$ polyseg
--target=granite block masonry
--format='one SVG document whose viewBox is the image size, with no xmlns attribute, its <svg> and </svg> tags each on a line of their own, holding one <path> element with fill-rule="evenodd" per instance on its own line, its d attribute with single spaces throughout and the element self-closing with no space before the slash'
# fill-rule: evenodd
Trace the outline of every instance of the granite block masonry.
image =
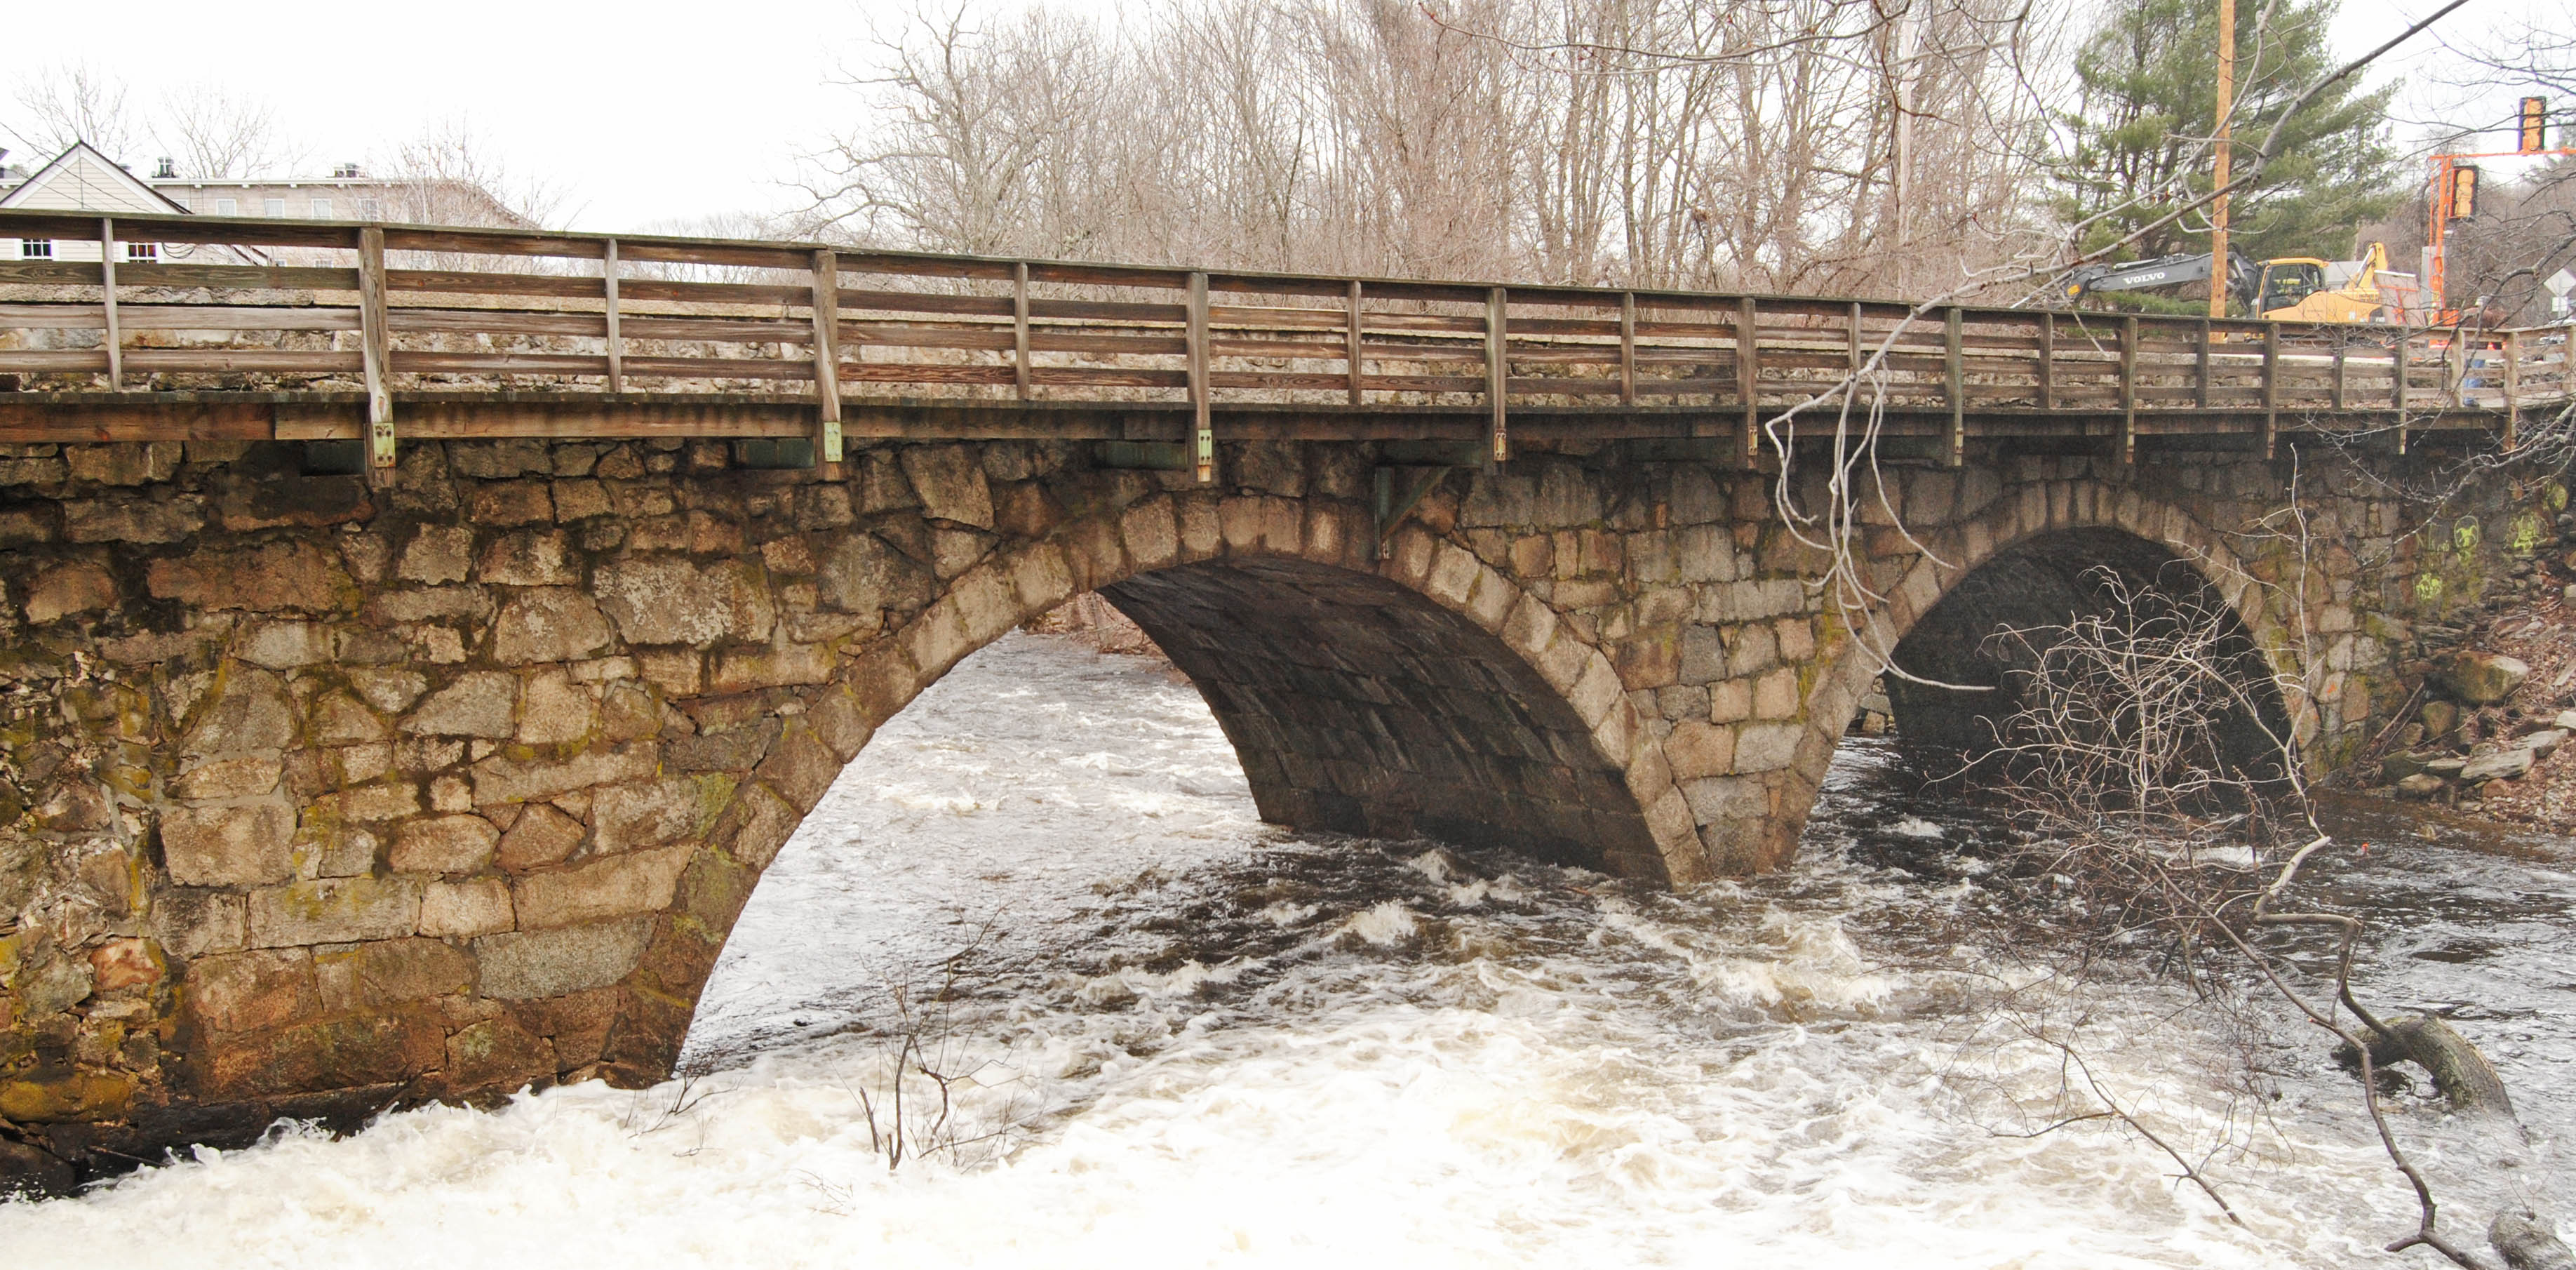
<svg viewBox="0 0 2576 1270">
<path fill-rule="evenodd" d="M 1877 660 L 1965 578 L 2090 533 L 2187 566 L 2225 595 L 2267 657 L 2311 688 L 2289 705 L 2311 765 L 2331 768 L 2396 704 L 2407 624 L 2476 599 L 2539 504 L 2493 499 L 2486 535 L 2416 534 L 2374 484 L 2313 465 L 2305 556 L 2250 530 L 2282 503 L 2282 467 L 2247 455 L 2121 470 L 2089 457 L 1976 458 L 1966 468 L 1893 467 L 1863 544 L 1876 601 L 1861 639 L 1813 584 L 1820 566 L 1773 514 L 1770 477 L 1598 443 L 1457 472 L 1386 536 L 1371 511 L 1375 443 L 1227 445 L 1219 483 L 1101 466 L 1088 443 L 862 444 L 837 474 L 742 470 L 724 442 L 412 442 L 389 489 L 300 471 L 301 449 L 282 442 L 0 447 L 0 1070 L 0 1134 L 78 1163 L 255 1130 L 274 1115 L 343 1115 L 597 1076 L 632 1085 L 666 1075 L 726 934 L 767 864 L 872 732 L 965 655 L 1077 593 L 1098 590 L 1142 625 L 1196 683 L 1240 754 L 1262 815 L 1296 827 L 1489 843 L 1675 887 L 1781 865 Z"/>
</svg>

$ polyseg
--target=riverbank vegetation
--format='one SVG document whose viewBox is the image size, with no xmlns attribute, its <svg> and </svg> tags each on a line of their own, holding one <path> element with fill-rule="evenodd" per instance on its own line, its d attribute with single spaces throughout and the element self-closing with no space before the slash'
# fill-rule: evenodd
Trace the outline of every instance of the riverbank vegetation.
<svg viewBox="0 0 2576 1270">
<path fill-rule="evenodd" d="M 2384 1014 L 2354 985 L 2354 956 L 2369 934 L 2362 918 L 2308 900 L 2321 880 L 2368 845 L 2341 841 L 2323 828 L 2286 719 L 2306 688 L 2295 678 L 2267 673 L 2224 603 L 2196 601 L 2191 589 L 2142 590 L 2104 569 L 2097 576 L 2100 606 L 2060 624 L 1996 630 L 1989 654 L 2013 669 L 2015 711 L 1991 722 L 1992 749 L 1976 758 L 1981 783 L 2016 827 L 2004 882 L 2047 932 L 2019 946 L 2049 972 L 2001 994 L 1998 1014 L 2069 1060 L 2048 1128 L 2111 1118 L 2153 1146 L 2232 1220 L 2236 1213 L 2196 1159 L 2092 1077 L 2080 999 L 2086 984 L 2141 974 L 2174 981 L 2222 1031 L 2246 1037 L 2244 1071 L 2221 1074 L 2226 1085 L 2260 1093 L 2262 1050 L 2282 1020 L 2323 1033 L 2355 1076 L 2354 1088 L 2375 1137 L 2416 1200 L 2416 1228 L 2386 1245 L 2392 1253 L 2422 1246 L 2460 1267 L 2488 1267 L 2481 1240 L 2515 1270 L 2576 1265 L 2555 1230 L 2544 1174 L 2503 1081 L 2479 1049 L 2434 1013 Z M 2446 1114 L 2427 1127 L 2391 1114 L 2389 1072 L 2396 1063 L 2422 1070 Z M 2249 734 L 2263 743 L 2256 762 L 2241 755 Z"/>
</svg>

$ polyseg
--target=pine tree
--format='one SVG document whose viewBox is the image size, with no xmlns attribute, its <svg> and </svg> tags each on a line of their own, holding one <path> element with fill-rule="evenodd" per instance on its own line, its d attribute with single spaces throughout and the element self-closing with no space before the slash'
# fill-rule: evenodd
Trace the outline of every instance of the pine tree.
<svg viewBox="0 0 2576 1270">
<path fill-rule="evenodd" d="M 2195 198 L 2212 188 L 2207 139 L 2215 134 L 2218 0 L 2112 0 L 2076 59 L 2081 108 L 2060 116 L 2065 149 L 2055 168 L 2059 211 L 2075 230 L 2073 246 L 2087 252 L 2117 241 L 2170 211 L 2186 189 Z M 2397 200 L 2397 157 L 2387 138 L 2386 109 L 2394 88 L 2366 92 L 2352 79 L 2326 89 L 2289 120 L 2278 149 L 2251 187 L 2241 187 L 2232 200 L 2231 246 L 2256 260 L 2279 256 L 2343 256 L 2360 224 L 2384 214 Z M 2336 0 L 2246 0 L 2239 4 L 2237 86 L 2233 133 L 2241 165 L 2305 89 L 2337 67 L 2328 39 Z M 2134 258 L 2208 249 L 2205 211 L 2156 230 L 2118 255 Z"/>
</svg>

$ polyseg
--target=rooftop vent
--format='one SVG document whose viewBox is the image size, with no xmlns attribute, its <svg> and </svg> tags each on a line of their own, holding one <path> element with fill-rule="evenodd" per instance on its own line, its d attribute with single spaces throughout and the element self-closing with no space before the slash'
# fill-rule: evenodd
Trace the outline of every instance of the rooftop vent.
<svg viewBox="0 0 2576 1270">
<path fill-rule="evenodd" d="M 361 176 L 360 165 L 354 162 L 348 162 L 335 165 L 331 174 L 334 179 L 353 179 Z"/>
<path fill-rule="evenodd" d="M 174 159 L 167 157 L 162 157 L 157 161 L 153 173 L 153 179 L 167 180 L 176 178 Z"/>
</svg>

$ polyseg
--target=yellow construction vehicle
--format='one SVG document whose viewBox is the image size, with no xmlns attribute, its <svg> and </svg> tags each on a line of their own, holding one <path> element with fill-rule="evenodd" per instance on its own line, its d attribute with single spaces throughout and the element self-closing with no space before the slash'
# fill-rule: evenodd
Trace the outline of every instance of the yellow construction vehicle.
<svg viewBox="0 0 2576 1270">
<path fill-rule="evenodd" d="M 2375 241 L 2358 261 L 2329 261 L 2313 258 L 2277 258 L 2262 263 L 2256 312 L 2270 320 L 2336 323 L 2385 323 L 2395 320 L 2415 302 L 2415 275 L 2390 272 L 2384 245 Z"/>
<path fill-rule="evenodd" d="M 2396 319 L 2414 301 L 2414 276 L 2389 272 L 2384 245 L 2374 242 L 2361 259 L 2347 262 L 2289 256 L 2256 263 L 2230 252 L 2227 284 L 2234 302 L 2268 320 L 2338 323 L 2386 323 Z M 2212 272 L 2207 252 L 2120 264 L 2092 266 L 2071 276 L 2064 290 L 2068 300 L 2077 301 L 2094 292 L 2154 290 L 2208 281 Z"/>
</svg>

